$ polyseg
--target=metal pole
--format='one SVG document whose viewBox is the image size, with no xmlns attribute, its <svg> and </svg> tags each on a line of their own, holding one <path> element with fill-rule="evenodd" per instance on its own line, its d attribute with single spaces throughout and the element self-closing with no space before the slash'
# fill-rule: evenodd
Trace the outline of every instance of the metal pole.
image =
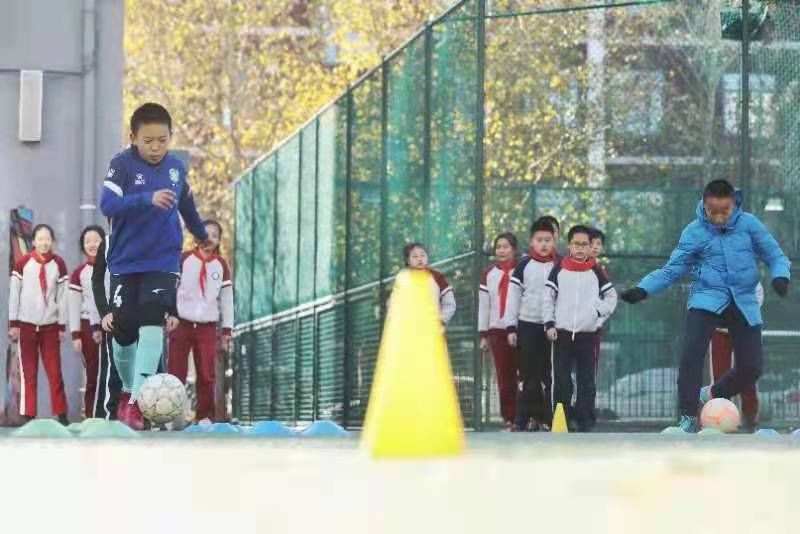
<svg viewBox="0 0 800 534">
<path fill-rule="evenodd" d="M 472 424 L 476 430 L 480 430 L 482 426 L 482 407 L 483 375 L 482 371 L 483 359 L 480 349 L 480 341 L 477 322 L 477 312 L 479 304 L 479 294 L 480 274 L 483 267 L 483 252 L 484 239 L 483 214 L 484 170 L 485 95 L 486 25 L 485 19 L 486 11 L 486 0 L 477 0 L 478 15 L 476 22 L 477 41 L 476 60 L 477 71 L 476 76 L 476 98 L 475 119 L 476 123 L 475 144 L 474 241 L 473 248 L 475 252 L 472 281 L 473 299 L 473 308 L 475 312 L 472 317 L 474 365 L 473 407 Z"/>
<path fill-rule="evenodd" d="M 740 164 L 741 185 L 744 195 L 745 202 L 750 201 L 752 168 L 751 163 L 750 111 L 750 90 L 749 81 L 751 65 L 750 58 L 750 0 L 742 0 L 742 47 L 741 70 L 741 115 L 740 138 L 741 159 Z"/>
<path fill-rule="evenodd" d="M 274 316 L 277 312 L 276 300 L 275 296 L 277 283 L 277 271 L 278 241 L 277 236 L 279 207 L 278 203 L 279 193 L 279 178 L 278 180 L 280 152 L 276 152 L 274 158 L 274 168 L 273 179 L 274 183 L 273 192 L 273 218 L 272 237 L 273 241 L 272 254 L 273 275 L 271 293 L 270 297 L 271 301 L 271 312 Z M 275 413 L 276 397 L 275 393 L 276 387 L 276 364 L 275 366 L 277 343 L 277 326 L 274 320 L 269 328 L 270 341 L 269 368 L 269 419 L 275 420 Z"/>
<path fill-rule="evenodd" d="M 424 33 L 424 77 L 423 122 L 423 216 L 424 224 L 423 235 L 425 246 L 432 247 L 430 242 L 431 236 L 431 151 L 432 142 L 431 138 L 432 126 L 432 87 L 433 83 L 432 76 L 433 34 L 431 24 L 427 22 Z"/>
<path fill-rule="evenodd" d="M 301 254 L 299 253 L 301 244 L 301 236 L 303 225 L 300 223 L 303 215 L 302 207 L 303 187 L 303 157 L 304 135 L 305 130 L 299 131 L 298 152 L 298 162 L 297 171 L 298 175 L 297 188 L 297 234 L 296 243 L 297 259 L 295 268 L 296 281 L 294 305 L 298 306 L 300 302 L 299 294 L 300 288 L 300 276 Z M 301 370 L 300 327 L 300 321 L 299 314 L 296 312 L 294 330 L 295 363 L 293 416 L 295 424 L 299 420 L 301 390 L 300 383 Z"/>
<path fill-rule="evenodd" d="M 312 299 L 317 300 L 317 283 L 319 224 L 319 174 L 320 120 L 318 116 L 316 120 L 315 131 L 315 155 L 314 162 L 315 168 L 314 177 L 315 181 L 314 188 L 314 249 L 313 290 Z M 319 344 L 319 316 L 316 308 L 313 312 L 313 327 L 312 331 L 313 339 L 312 373 L 312 419 L 316 421 L 319 417 L 319 381 L 320 367 Z"/>
<path fill-rule="evenodd" d="M 348 289 L 350 288 L 351 254 L 350 255 L 352 234 L 351 224 L 352 202 L 351 194 L 352 178 L 352 162 L 353 114 L 353 87 L 346 95 L 346 152 L 345 215 L 345 270 L 344 319 L 343 397 L 342 426 L 347 428 L 350 418 L 351 384 L 352 350 L 352 340 L 350 318 Z"/>
<path fill-rule="evenodd" d="M 388 250 L 387 244 L 389 239 L 387 210 L 388 206 L 388 128 L 388 98 L 389 62 L 384 58 L 381 68 L 381 164 L 380 187 L 380 237 L 379 278 L 380 282 L 379 293 L 379 323 L 382 327 L 385 316 L 384 294 L 385 288 L 383 280 L 388 276 L 386 257 Z"/>
<path fill-rule="evenodd" d="M 250 211 L 251 219 L 250 224 L 251 228 L 250 247 L 251 266 L 250 267 L 250 290 L 249 322 L 253 321 L 253 316 L 255 277 L 255 265 L 256 259 L 255 255 L 256 223 L 255 209 L 256 203 L 256 170 L 253 169 L 250 180 L 251 184 L 251 207 Z M 248 342 L 246 346 L 248 351 L 249 381 L 249 416 L 251 423 L 254 419 L 255 397 L 255 345 L 253 339 L 253 331 L 252 326 L 248 326 Z"/>
</svg>

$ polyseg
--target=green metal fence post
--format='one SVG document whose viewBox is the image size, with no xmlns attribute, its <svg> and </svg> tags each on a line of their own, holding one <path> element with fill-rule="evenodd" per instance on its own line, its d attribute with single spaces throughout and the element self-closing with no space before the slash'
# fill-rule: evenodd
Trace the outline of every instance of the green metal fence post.
<svg viewBox="0 0 800 534">
<path fill-rule="evenodd" d="M 484 159 L 485 101 L 484 94 L 485 88 L 486 0 L 477 0 L 476 38 L 476 62 L 477 70 L 476 74 L 475 147 L 474 238 L 475 242 L 473 247 L 475 251 L 472 284 L 474 298 L 473 309 L 477 311 L 479 304 L 479 295 L 480 275 L 482 268 L 482 254 L 484 242 L 483 211 L 484 176 Z M 472 426 L 479 431 L 482 427 L 482 407 L 483 375 L 482 369 L 483 359 L 480 349 L 480 340 L 478 332 L 477 318 L 478 314 L 474 313 L 472 319 L 474 346 L 474 384 L 473 389 L 474 405 Z"/>
<path fill-rule="evenodd" d="M 315 126 L 315 152 L 314 162 L 315 168 L 314 175 L 315 179 L 314 204 L 314 252 L 313 287 L 312 298 L 315 302 L 317 298 L 318 241 L 319 237 L 319 174 L 320 120 L 318 116 Z M 316 308 L 312 310 L 313 316 L 313 330 L 312 341 L 313 346 L 312 365 L 312 420 L 319 420 L 319 390 L 320 386 L 319 381 L 320 368 L 319 345 L 319 315 Z"/>
<path fill-rule="evenodd" d="M 256 236 L 255 212 L 256 200 L 256 173 L 253 169 L 251 176 L 251 197 L 250 218 L 251 216 L 250 259 L 251 263 L 250 270 L 250 301 L 248 322 L 252 325 L 254 300 L 255 291 L 253 291 L 255 284 L 255 266 L 256 260 L 254 247 Z M 256 386 L 255 375 L 255 345 L 253 337 L 252 326 L 248 326 L 248 334 L 246 346 L 249 370 L 249 378 L 248 382 L 249 396 L 249 419 L 252 423 L 254 419 L 253 416 L 255 405 L 254 391 Z"/>
<path fill-rule="evenodd" d="M 423 112 L 423 218 L 424 222 L 423 233 L 423 242 L 430 248 L 431 232 L 431 181 L 432 163 L 431 159 L 432 105 L 432 90 L 433 82 L 432 78 L 433 34 L 431 23 L 426 23 L 424 34 L 424 89 Z"/>
<path fill-rule="evenodd" d="M 294 328 L 295 340 L 295 364 L 294 387 L 294 399 L 293 416 L 295 423 L 298 421 L 300 409 L 300 398 L 302 393 L 300 385 L 301 368 L 300 329 L 300 320 L 299 313 L 295 312 L 295 324 Z M 295 250 L 299 252 L 301 244 L 301 226 L 302 210 L 303 160 L 304 130 L 299 131 L 298 152 L 298 165 L 297 170 L 298 174 L 297 195 L 297 233 L 296 246 Z M 301 278 L 300 274 L 301 256 L 298 252 L 297 256 L 296 267 L 295 308 L 299 305 L 300 285 Z"/>
<path fill-rule="evenodd" d="M 269 419 L 275 420 L 276 394 L 276 379 L 275 358 L 277 345 L 276 324 L 274 320 L 274 316 L 277 307 L 276 303 L 277 271 L 278 239 L 277 235 L 279 206 L 277 201 L 279 193 L 279 182 L 278 178 L 279 168 L 280 152 L 277 152 L 274 157 L 274 169 L 273 178 L 274 182 L 273 195 L 273 249 L 272 253 L 274 274 L 272 278 L 271 301 L 271 308 L 273 315 L 273 320 L 269 329 L 270 342 L 269 377 Z"/>
<path fill-rule="evenodd" d="M 380 239 L 379 262 L 379 323 L 382 327 L 386 312 L 384 302 L 384 280 L 387 276 L 386 265 L 387 244 L 389 239 L 387 210 L 388 202 L 388 167 L 388 97 L 389 65 L 388 60 L 384 57 L 381 67 L 381 165 L 380 188 L 380 229 L 381 235 Z"/>
<path fill-rule="evenodd" d="M 352 181 L 352 160 L 353 112 L 353 90 L 351 86 L 346 95 L 346 159 L 345 163 L 346 169 L 346 176 L 345 193 L 346 197 L 345 208 L 345 268 L 344 309 L 344 352 L 343 365 L 344 369 L 342 409 L 342 426 L 348 427 L 350 417 L 352 351 L 352 337 L 350 321 L 349 298 L 351 271 L 351 227 L 352 201 L 351 197 Z"/>
<path fill-rule="evenodd" d="M 750 203 L 751 183 L 751 150 L 750 127 L 750 86 L 749 81 L 751 65 L 750 56 L 750 0 L 742 0 L 742 20 L 741 73 L 740 79 L 741 83 L 741 115 L 740 138 L 740 180 L 746 203 Z M 753 210 L 755 206 L 751 205 L 749 209 Z"/>
</svg>

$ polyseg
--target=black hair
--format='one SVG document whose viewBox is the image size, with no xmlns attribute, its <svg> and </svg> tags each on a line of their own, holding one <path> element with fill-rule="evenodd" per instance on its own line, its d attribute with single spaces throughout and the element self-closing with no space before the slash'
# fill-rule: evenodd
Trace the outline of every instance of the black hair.
<svg viewBox="0 0 800 534">
<path fill-rule="evenodd" d="M 606 237 L 603 231 L 599 229 L 595 228 L 591 228 L 589 236 L 591 241 L 595 239 L 600 239 L 603 244 L 605 244 L 606 238 Z"/>
<path fill-rule="evenodd" d="M 590 239 L 592 234 L 592 230 L 588 227 L 584 225 L 576 225 L 571 227 L 568 233 L 568 241 L 572 241 L 573 237 L 577 234 L 586 234 Z"/>
<path fill-rule="evenodd" d="M 53 241 L 57 240 L 56 239 L 55 234 L 51 226 L 47 224 L 37 224 L 33 229 L 32 236 L 35 240 L 36 235 L 40 230 L 45 229 L 49 232 Z"/>
<path fill-rule="evenodd" d="M 735 189 L 731 183 L 723 179 L 710 181 L 705 187 L 703 193 L 703 198 L 704 200 L 709 197 L 722 198 L 731 198 L 735 196 Z"/>
<path fill-rule="evenodd" d="M 405 264 L 408 266 L 411 252 L 416 248 L 420 248 L 427 253 L 427 248 L 422 243 L 416 242 L 406 244 L 403 248 L 403 255 Z"/>
<path fill-rule="evenodd" d="M 498 243 L 500 239 L 504 239 L 508 241 L 510 245 L 514 250 L 518 250 L 518 242 L 517 238 L 513 233 L 509 232 L 505 232 L 496 236 L 493 243 L 493 250 L 496 250 Z"/>
<path fill-rule="evenodd" d="M 557 218 L 551 215 L 546 215 L 539 217 L 536 222 L 544 221 L 550 223 L 553 227 L 555 231 L 560 231 L 560 224 Z"/>
<path fill-rule="evenodd" d="M 155 103 L 145 103 L 138 107 L 131 116 L 130 121 L 130 129 L 133 135 L 136 135 L 140 127 L 145 124 L 162 124 L 166 125 L 170 133 L 172 133 L 172 120 L 170 115 L 166 108 L 159 104 Z"/>
<path fill-rule="evenodd" d="M 530 236 L 532 236 L 537 232 L 541 231 L 548 232 L 554 235 L 556 232 L 554 225 L 548 220 L 543 219 L 545 218 L 540 218 L 533 223 L 530 228 Z"/>
<path fill-rule="evenodd" d="M 89 225 L 83 229 L 80 235 L 79 242 L 79 250 L 86 255 L 86 251 L 84 245 L 84 239 L 87 233 L 91 232 L 95 232 L 101 237 L 101 241 L 105 240 L 106 235 L 104 229 L 97 225 Z"/>
</svg>

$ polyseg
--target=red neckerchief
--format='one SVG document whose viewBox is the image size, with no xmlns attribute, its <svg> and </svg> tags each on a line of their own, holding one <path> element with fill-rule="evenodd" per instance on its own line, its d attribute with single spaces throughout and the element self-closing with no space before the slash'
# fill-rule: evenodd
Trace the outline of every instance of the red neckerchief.
<svg viewBox="0 0 800 534">
<path fill-rule="evenodd" d="M 96 261 L 96 256 L 88 256 L 87 254 L 87 262 L 86 260 L 87 265 L 89 265 L 94 266 Z"/>
<path fill-rule="evenodd" d="M 529 257 L 539 262 L 543 263 L 554 262 L 556 258 L 555 252 L 552 252 L 549 256 L 544 256 L 537 254 L 533 249 L 529 249 Z"/>
<path fill-rule="evenodd" d="M 508 290 L 510 282 L 510 274 L 516 265 L 514 259 L 503 263 L 498 262 L 495 266 L 504 273 L 499 284 L 500 308 L 500 318 L 503 318 L 505 312 Z"/>
<path fill-rule="evenodd" d="M 49 252 L 42 256 L 38 252 L 34 251 L 32 254 L 32 258 L 40 264 L 39 275 L 39 282 L 45 304 L 47 303 L 47 291 L 46 264 L 53 260 L 53 254 Z"/>
<path fill-rule="evenodd" d="M 583 262 L 579 262 L 575 260 L 570 256 L 568 256 L 562 259 L 561 265 L 565 270 L 581 272 L 590 270 L 595 267 L 596 263 L 595 258 L 590 258 Z"/>
<path fill-rule="evenodd" d="M 213 253 L 208 256 L 204 256 L 200 249 L 196 248 L 194 251 L 194 255 L 201 261 L 201 266 L 199 276 L 199 281 L 201 290 L 203 297 L 205 297 L 206 291 L 206 284 L 207 274 L 206 265 L 211 262 L 218 258 L 218 253 Z"/>
</svg>

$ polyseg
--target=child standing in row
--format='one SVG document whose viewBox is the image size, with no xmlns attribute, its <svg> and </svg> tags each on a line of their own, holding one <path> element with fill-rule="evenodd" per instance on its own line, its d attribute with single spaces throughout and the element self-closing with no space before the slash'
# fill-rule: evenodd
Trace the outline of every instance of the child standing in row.
<svg viewBox="0 0 800 534">
<path fill-rule="evenodd" d="M 547 339 L 555 343 L 554 401 L 569 409 L 573 391 L 572 371 L 575 367 L 577 382 L 577 394 L 574 417 L 581 432 L 590 431 L 594 424 L 596 388 L 594 362 L 595 346 L 598 331 L 616 308 L 618 294 L 590 254 L 591 240 L 591 230 L 584 226 L 573 226 L 569 232 L 569 256 L 560 261 L 549 274 L 543 304 Z"/>
<path fill-rule="evenodd" d="M 590 256 L 596 261 L 599 268 L 608 281 L 611 279 L 607 268 L 604 264 L 600 262 L 600 258 L 603 254 L 605 242 L 605 234 L 600 230 L 592 227 L 590 237 L 591 246 L 590 249 Z M 600 354 L 603 332 L 602 326 L 598 331 L 595 340 L 595 352 L 594 361 L 595 375 L 597 375 L 599 368 L 599 364 Z"/>
<path fill-rule="evenodd" d="M 500 401 L 501 413 L 506 429 L 510 430 L 515 420 L 518 387 L 515 348 L 509 345 L 506 331 L 505 318 L 512 273 L 516 265 L 518 244 L 516 236 L 511 233 L 504 233 L 497 236 L 494 241 L 494 250 L 497 262 L 482 273 L 479 297 L 479 314 L 480 348 L 485 354 L 490 348 L 494 360 Z"/>
<path fill-rule="evenodd" d="M 523 385 L 518 398 L 514 430 L 527 431 L 532 416 L 539 430 L 548 430 L 552 421 L 551 383 L 551 348 L 544 330 L 545 317 L 542 303 L 547 279 L 556 259 L 555 229 L 550 221 L 539 219 L 530 228 L 530 251 L 518 263 L 511 276 L 505 318 L 508 345 L 518 348 L 518 359 L 519 377 Z"/>
<path fill-rule="evenodd" d="M 61 369 L 60 343 L 64 341 L 68 315 L 67 292 L 68 273 L 63 259 L 52 252 L 55 236 L 51 227 L 42 223 L 35 227 L 33 233 L 34 251 L 22 257 L 15 265 L 11 273 L 9 296 L 9 336 L 12 342 L 19 342 L 19 351 L 21 377 L 20 414 L 29 420 L 37 416 L 37 380 L 40 354 L 49 383 L 52 412 L 62 424 L 67 425 L 67 405 Z"/>
<path fill-rule="evenodd" d="M 234 307 L 232 282 L 227 262 L 219 255 L 219 245 L 222 233 L 221 224 L 208 219 L 204 223 L 209 238 L 207 242 L 199 245 L 193 250 L 183 254 L 181 265 L 181 277 L 177 293 L 178 327 L 169 334 L 168 372 L 186 383 L 189 351 L 193 354 L 197 378 L 197 405 L 195 416 L 196 421 L 214 418 L 217 350 L 217 322 L 222 319 L 222 343 L 227 347 L 230 341 L 234 320 L 233 311 Z"/>
<path fill-rule="evenodd" d="M 88 226 L 82 231 L 79 242 L 82 251 L 87 260 L 73 271 L 70 280 L 69 315 L 74 351 L 82 356 L 85 373 L 84 413 L 86 418 L 93 416 L 97 383 L 99 356 L 99 345 L 102 340 L 99 314 L 96 307 L 92 287 L 92 275 L 99 248 L 105 236 L 104 230 L 98 226 Z"/>
<path fill-rule="evenodd" d="M 438 271 L 429 267 L 428 262 L 429 262 L 427 250 L 421 243 L 411 243 L 404 246 L 403 253 L 406 267 L 413 269 L 427 270 L 432 276 L 432 285 L 431 289 L 440 309 L 440 319 L 445 327 L 455 314 L 456 308 L 456 303 L 452 287 L 443 275 Z"/>
</svg>

